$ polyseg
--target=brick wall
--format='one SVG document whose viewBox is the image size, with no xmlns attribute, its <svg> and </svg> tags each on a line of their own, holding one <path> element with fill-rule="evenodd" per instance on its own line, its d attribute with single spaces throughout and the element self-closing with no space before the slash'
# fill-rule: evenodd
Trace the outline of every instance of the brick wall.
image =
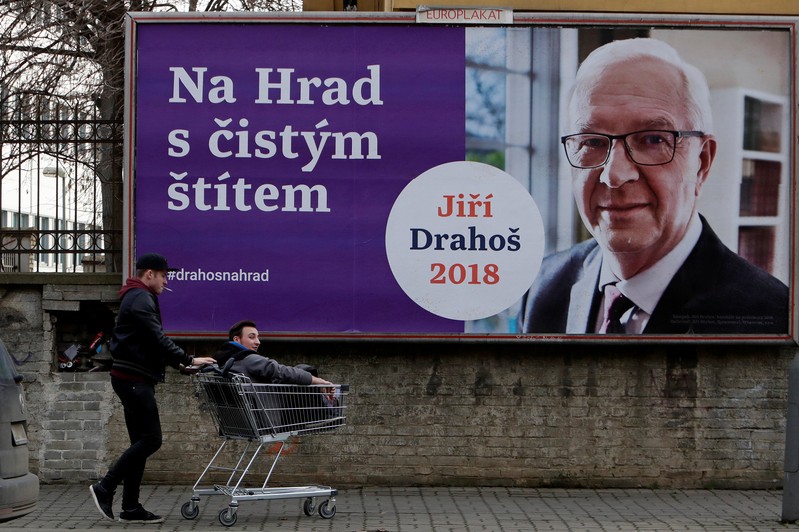
<svg viewBox="0 0 799 532">
<path fill-rule="evenodd" d="M 787 370 L 794 353 L 791 349 L 681 346 L 641 348 L 489 345 L 280 343 L 266 341 L 261 348 L 285 363 L 307 362 L 320 367 L 325 377 L 352 385 L 348 426 L 335 433 L 300 437 L 281 460 L 274 481 L 294 484 L 312 481 L 341 485 L 469 485 L 633 487 L 776 487 L 782 480 Z M 213 432 L 211 421 L 199 412 L 186 379 L 173 373 L 158 393 L 167 422 L 166 443 L 149 465 L 151 480 L 193 482 L 221 441 Z M 125 445 L 121 415 L 112 424 L 111 447 L 118 453 Z"/>
<path fill-rule="evenodd" d="M 39 476 L 44 481 L 69 480 L 85 478 L 97 469 L 99 463 L 105 463 L 109 460 L 106 452 L 107 424 L 114 406 L 110 400 L 107 374 L 91 373 L 52 373 L 49 379 L 42 379 L 40 394 L 34 394 L 29 386 L 29 413 L 36 413 L 36 418 L 29 418 L 29 427 L 35 431 L 39 445 L 35 454 L 39 465 Z"/>
<path fill-rule="evenodd" d="M 587 344 L 525 344 L 373 342 L 282 342 L 265 340 L 261 351 L 289 364 L 305 362 L 318 366 L 325 378 L 351 384 L 349 425 L 335 432 L 301 437 L 291 441 L 274 475 L 275 484 L 326 483 L 340 487 L 362 485 L 455 485 L 772 488 L 781 485 L 788 368 L 798 349 L 767 346 L 702 345 L 598 346 Z M 42 309 L 41 287 L 5 287 L 0 302 L 0 335 L 17 359 L 26 378 L 31 444 L 31 468 L 45 481 L 85 482 L 105 472 L 111 460 L 128 445 L 123 416 L 105 373 L 54 373 L 52 359 L 60 332 L 51 312 Z M 221 442 L 206 414 L 200 413 L 191 380 L 172 371 L 157 389 L 166 443 L 148 464 L 145 482 L 192 485 Z M 197 342 L 184 344 L 195 355 L 212 353 L 219 342 Z M 261 482 L 266 468 L 260 460 L 253 481 Z"/>
</svg>

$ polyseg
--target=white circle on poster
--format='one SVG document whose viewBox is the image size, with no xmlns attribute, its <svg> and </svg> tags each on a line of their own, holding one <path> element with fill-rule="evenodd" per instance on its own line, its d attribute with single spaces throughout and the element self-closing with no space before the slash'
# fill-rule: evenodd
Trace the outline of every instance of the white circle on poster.
<svg viewBox="0 0 799 532">
<path fill-rule="evenodd" d="M 544 229 L 539 209 L 527 190 L 514 178 L 502 170 L 479 162 L 458 161 L 442 164 L 424 172 L 409 183 L 395 200 L 386 226 L 386 249 L 389 265 L 396 280 L 405 293 L 421 307 L 438 316 L 456 320 L 475 320 L 495 315 L 517 302 L 533 282 L 540 268 L 544 252 Z"/>
</svg>

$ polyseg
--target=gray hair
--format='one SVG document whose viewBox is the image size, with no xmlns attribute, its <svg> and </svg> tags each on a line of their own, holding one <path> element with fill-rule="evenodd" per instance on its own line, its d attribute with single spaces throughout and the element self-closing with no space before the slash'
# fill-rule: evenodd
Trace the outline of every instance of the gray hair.
<svg viewBox="0 0 799 532">
<path fill-rule="evenodd" d="M 674 48 L 662 41 L 649 38 L 636 38 L 614 41 L 604 45 L 591 52 L 578 69 L 570 100 L 570 110 L 576 98 L 590 89 L 590 80 L 593 75 L 600 74 L 611 65 L 631 59 L 645 57 L 656 58 L 676 67 L 682 75 L 682 82 L 687 115 L 691 123 L 690 127 L 711 133 L 713 127 L 709 88 L 705 77 L 699 69 L 683 60 Z"/>
</svg>

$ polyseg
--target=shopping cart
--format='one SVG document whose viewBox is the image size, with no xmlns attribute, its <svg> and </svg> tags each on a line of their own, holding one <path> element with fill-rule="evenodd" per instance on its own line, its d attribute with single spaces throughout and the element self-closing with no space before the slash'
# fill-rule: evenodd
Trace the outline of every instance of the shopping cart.
<svg viewBox="0 0 799 532">
<path fill-rule="evenodd" d="M 316 497 L 326 498 L 318 506 L 318 515 L 328 520 L 336 514 L 335 499 L 337 490 L 328 486 L 266 487 L 287 441 L 293 436 L 326 432 L 346 425 L 346 399 L 349 389 L 348 385 L 319 386 L 281 385 L 253 383 L 248 377 L 216 369 L 212 372 L 196 373 L 195 379 L 202 408 L 210 413 L 223 440 L 221 445 L 194 485 L 192 499 L 181 506 L 181 515 L 186 519 L 195 519 L 199 514 L 200 497 L 206 495 L 225 495 L 230 497 L 230 503 L 218 513 L 219 523 L 228 527 L 236 524 L 238 506 L 240 501 L 304 498 L 303 511 L 309 517 L 317 510 Z M 277 444 L 275 456 L 261 487 L 246 487 L 245 479 L 262 449 L 270 444 Z M 225 485 L 203 484 L 203 480 L 213 471 L 223 471 L 230 476 Z M 225 452 L 226 448 L 234 439 L 247 442 L 238 458 Z"/>
</svg>

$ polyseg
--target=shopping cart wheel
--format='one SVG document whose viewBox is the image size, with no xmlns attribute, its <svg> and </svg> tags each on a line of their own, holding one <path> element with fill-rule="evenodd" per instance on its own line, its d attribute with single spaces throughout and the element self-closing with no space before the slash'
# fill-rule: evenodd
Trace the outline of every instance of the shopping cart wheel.
<svg viewBox="0 0 799 532">
<path fill-rule="evenodd" d="M 195 501 L 190 501 L 185 503 L 181 507 L 181 515 L 186 519 L 191 520 L 197 518 L 199 514 L 199 507 Z"/>
<path fill-rule="evenodd" d="M 336 512 L 336 508 L 335 503 L 333 505 L 329 505 L 330 500 L 325 500 L 327 501 L 322 502 L 319 506 L 318 512 L 321 517 L 325 519 L 330 519 L 335 516 Z"/>
<path fill-rule="evenodd" d="M 312 516 L 316 508 L 315 502 L 312 497 L 308 497 L 303 503 L 303 511 L 306 516 Z"/>
<path fill-rule="evenodd" d="M 229 527 L 234 525 L 237 521 L 237 515 L 234 509 L 229 507 L 221 510 L 218 515 L 219 522 L 224 526 Z"/>
</svg>

